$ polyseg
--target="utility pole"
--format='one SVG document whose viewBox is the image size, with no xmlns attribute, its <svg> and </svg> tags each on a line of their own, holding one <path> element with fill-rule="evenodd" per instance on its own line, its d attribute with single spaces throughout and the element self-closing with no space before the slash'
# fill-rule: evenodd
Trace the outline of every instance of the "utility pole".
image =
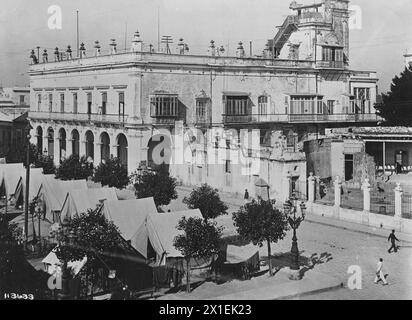
<svg viewBox="0 0 412 320">
<path fill-rule="evenodd" d="M 169 45 L 173 43 L 172 37 L 170 36 L 162 36 L 161 44 L 162 43 L 166 44 L 166 52 L 167 54 L 171 54 L 170 47 Z"/>
<path fill-rule="evenodd" d="M 25 194 L 25 208 L 24 223 L 25 223 L 24 227 L 25 233 L 25 247 L 27 246 L 28 238 L 28 225 L 29 203 L 29 194 L 30 172 L 30 137 L 31 139 L 30 132 L 30 124 L 28 124 L 27 127 L 27 137 L 26 135 L 27 140 L 26 145 L 27 145 L 26 156 L 26 173 Z"/>
<path fill-rule="evenodd" d="M 77 58 L 79 58 L 79 10 L 77 10 Z"/>
<path fill-rule="evenodd" d="M 160 52 L 160 7 L 156 8 L 158 9 L 157 12 L 158 24 L 157 28 L 158 30 L 157 29 L 158 36 L 157 34 L 158 38 L 158 52 Z"/>
<path fill-rule="evenodd" d="M 253 52 L 252 41 L 250 41 L 250 57 L 254 56 L 253 55 Z"/>
</svg>

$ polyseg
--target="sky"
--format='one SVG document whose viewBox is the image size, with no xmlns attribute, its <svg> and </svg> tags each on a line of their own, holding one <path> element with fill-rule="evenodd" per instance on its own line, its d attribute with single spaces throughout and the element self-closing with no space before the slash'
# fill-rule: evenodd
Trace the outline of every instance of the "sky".
<svg viewBox="0 0 412 320">
<path fill-rule="evenodd" d="M 267 40 L 276 34 L 276 27 L 282 24 L 289 11 L 290 0 L 54 0 L 0 0 L 0 86 L 28 85 L 28 70 L 30 50 L 38 46 L 48 49 L 51 60 L 53 50 L 56 46 L 63 50 L 70 44 L 75 51 L 76 44 L 76 10 L 79 10 L 80 24 L 80 41 L 85 43 L 87 50 L 92 49 L 95 40 L 99 40 L 103 51 L 108 50 L 110 39 L 116 39 L 119 48 L 124 48 L 126 34 L 128 47 L 134 31 L 139 30 L 144 42 L 157 45 L 158 23 L 158 14 L 160 18 L 160 35 L 171 35 L 175 45 L 181 36 L 188 45 L 191 52 L 201 54 L 206 53 L 210 40 L 214 39 L 217 45 L 223 45 L 228 48 L 230 54 L 234 54 L 237 43 L 242 40 L 246 45 L 252 40 L 254 53 L 261 53 Z M 352 69 L 378 72 L 380 91 L 385 92 L 389 90 L 392 78 L 404 69 L 404 54 L 408 48 L 412 51 L 412 0 L 353 0 L 350 4 L 359 6 L 362 10 L 362 28 L 358 30 L 351 30 L 350 37 L 351 50 L 350 55 L 350 63 Z M 62 11 L 62 29 L 52 31 L 48 26 L 49 17 L 48 8 L 53 5 L 59 5 Z M 313 3 L 315 0 L 300 0 L 299 3 Z"/>
</svg>

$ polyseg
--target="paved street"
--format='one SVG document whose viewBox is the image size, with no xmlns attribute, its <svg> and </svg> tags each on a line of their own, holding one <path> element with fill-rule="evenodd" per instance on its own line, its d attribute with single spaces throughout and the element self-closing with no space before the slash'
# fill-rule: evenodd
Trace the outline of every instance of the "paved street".
<svg viewBox="0 0 412 320">
<path fill-rule="evenodd" d="M 310 257 L 321 258 L 314 268 L 318 272 L 323 272 L 331 276 L 339 278 L 344 283 L 345 288 L 310 296 L 301 297 L 301 299 L 412 299 L 412 280 L 410 276 L 412 269 L 412 243 L 401 242 L 401 250 L 395 254 L 386 253 L 389 246 L 385 238 L 380 237 L 305 221 L 298 231 L 299 247 L 304 257 Z M 362 290 L 353 291 L 346 288 L 349 275 L 346 270 L 352 265 L 360 266 L 362 271 Z M 384 272 L 389 274 L 388 278 L 389 286 L 377 285 L 373 283 L 377 262 L 381 256 L 384 260 Z M 289 252 L 291 244 L 291 231 L 287 237 L 278 244 L 274 244 L 272 250 L 275 254 Z M 170 205 L 171 210 L 183 210 L 187 208 L 181 203 L 183 196 L 188 193 L 186 189 L 179 189 L 179 198 Z M 226 234 L 233 233 L 234 229 L 230 215 L 218 219 L 218 223 L 226 227 Z M 260 248 L 260 254 L 263 258 L 267 256 L 266 248 Z M 237 205 L 230 205 L 230 213 L 237 209 Z M 223 194 L 222 199 L 234 202 Z"/>
</svg>

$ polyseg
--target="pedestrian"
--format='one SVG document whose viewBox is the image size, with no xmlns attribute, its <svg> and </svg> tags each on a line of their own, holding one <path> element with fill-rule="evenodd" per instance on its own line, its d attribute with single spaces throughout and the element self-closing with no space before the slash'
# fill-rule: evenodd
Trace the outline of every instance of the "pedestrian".
<svg viewBox="0 0 412 320">
<path fill-rule="evenodd" d="M 392 251 L 393 248 L 395 253 L 396 253 L 398 248 L 395 241 L 398 241 L 399 243 L 399 239 L 398 239 L 395 234 L 395 230 L 392 230 L 392 231 L 388 238 L 388 242 L 391 241 L 391 246 L 388 251 L 388 253 L 391 253 Z"/>
<path fill-rule="evenodd" d="M 383 283 L 383 285 L 388 285 L 386 278 L 383 272 L 383 260 L 384 259 L 380 258 L 377 267 L 376 276 L 374 282 L 376 284 L 380 282 L 378 281 L 382 281 Z"/>
<path fill-rule="evenodd" d="M 249 194 L 247 189 L 245 189 L 244 200 L 244 201 L 246 204 L 249 200 Z"/>
</svg>

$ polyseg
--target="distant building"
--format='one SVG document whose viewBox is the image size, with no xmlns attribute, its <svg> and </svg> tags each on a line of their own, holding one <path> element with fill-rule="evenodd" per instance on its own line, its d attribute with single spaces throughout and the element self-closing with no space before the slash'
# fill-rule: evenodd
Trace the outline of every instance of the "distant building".
<svg viewBox="0 0 412 320">
<path fill-rule="evenodd" d="M 14 87 L 6 88 L 0 87 L 0 108 L 14 108 L 12 107 L 21 108 L 28 108 L 30 101 L 30 88 L 26 87 Z"/>
<path fill-rule="evenodd" d="M 186 44 L 180 39 L 177 52 L 155 52 L 152 45 L 143 42 L 137 31 L 128 53 L 118 53 L 115 40 L 110 42 L 110 53 L 104 53 L 97 40 L 92 51 L 87 51 L 83 43 L 80 47 L 79 57 L 74 57 L 71 47 L 50 53 L 45 49 L 40 60 L 32 51 L 33 62 L 30 67 L 30 116 L 33 142 L 54 158 L 57 165 L 63 156 L 75 154 L 92 158 L 96 165 L 112 155 L 119 157 L 132 173 L 141 164 L 155 166 L 154 152 L 161 147 L 163 159 L 170 158 L 177 146 L 164 130 L 176 130 L 180 136 L 190 127 L 203 132 L 214 130 L 218 133 L 201 142 L 193 140 L 190 144 L 190 158 L 204 161 L 192 161 L 186 157 L 184 162 L 170 167 L 171 172 L 185 184 L 197 185 L 206 182 L 222 190 L 243 193 L 245 188 L 251 190 L 258 179 L 266 180 L 274 194 L 284 196 L 299 183 L 305 183 L 307 175 L 302 143 L 312 135 L 322 135 L 329 127 L 376 125 L 378 121 L 373 105 L 376 101 L 378 80 L 375 72 L 351 70 L 349 66 L 349 20 L 348 0 L 325 0 L 320 3 L 306 6 L 292 3 L 290 14 L 260 56 L 249 56 L 240 41 L 234 56 L 227 56 L 221 46 L 212 41 L 205 55 L 190 55 Z M 220 150 L 238 155 L 241 151 L 246 158 L 257 158 L 261 163 L 259 172 L 244 174 L 236 163 L 227 158 L 219 166 L 208 165 L 208 160 Z M 258 145 L 241 150 L 239 143 L 218 132 L 223 129 L 238 133 L 243 129 L 258 132 Z"/>
<path fill-rule="evenodd" d="M 22 114 L 18 113 L 13 113 L 0 109 L 0 158 L 4 158 L 11 152 L 16 152 L 24 147 L 25 139 L 27 132 L 28 121 L 27 119 L 28 111 Z"/>
</svg>

